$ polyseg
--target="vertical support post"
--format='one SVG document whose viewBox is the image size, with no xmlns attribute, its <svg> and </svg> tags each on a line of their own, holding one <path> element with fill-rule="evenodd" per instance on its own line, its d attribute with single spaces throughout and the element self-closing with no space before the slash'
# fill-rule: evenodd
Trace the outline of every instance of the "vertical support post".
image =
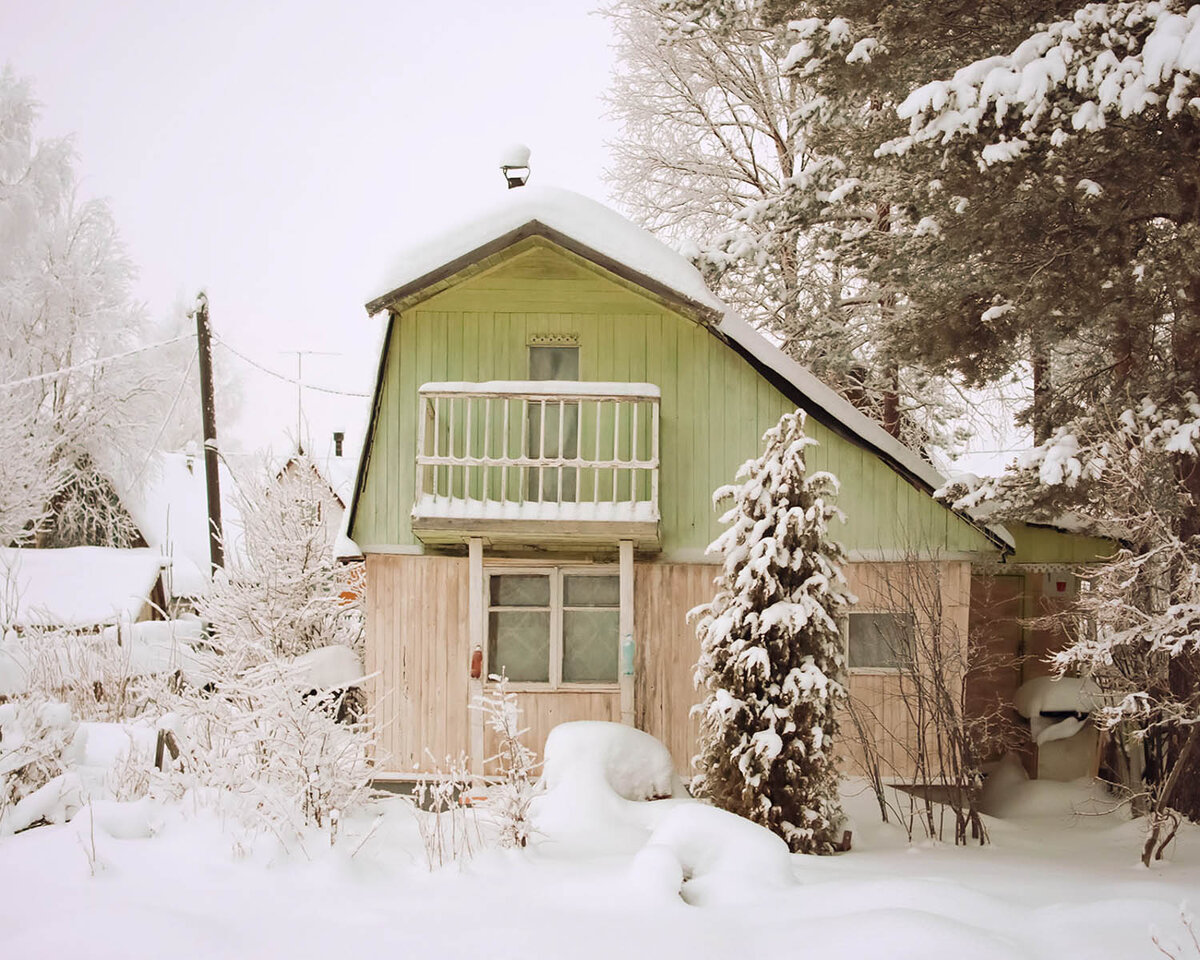
<svg viewBox="0 0 1200 960">
<path fill-rule="evenodd" d="M 198 295 L 194 315 L 196 320 L 202 414 L 208 519 L 209 542 L 211 569 L 222 568 L 224 564 L 222 527 L 213 380 L 211 353 L 211 331 L 206 294 L 202 290 Z"/>
<path fill-rule="evenodd" d="M 469 606 L 469 637 L 471 650 L 468 711 L 469 723 L 469 753 L 472 773 L 482 775 L 484 760 L 484 718 L 482 710 L 473 708 L 482 696 L 484 679 L 482 675 L 484 620 L 484 610 L 483 543 L 481 538 L 473 537 L 468 540 Z"/>
<path fill-rule="evenodd" d="M 634 681 L 636 653 L 634 630 L 634 585 L 633 540 L 620 540 L 619 545 L 619 585 L 620 601 L 619 624 L 620 640 L 619 679 L 621 722 L 631 726 L 635 724 Z"/>
</svg>

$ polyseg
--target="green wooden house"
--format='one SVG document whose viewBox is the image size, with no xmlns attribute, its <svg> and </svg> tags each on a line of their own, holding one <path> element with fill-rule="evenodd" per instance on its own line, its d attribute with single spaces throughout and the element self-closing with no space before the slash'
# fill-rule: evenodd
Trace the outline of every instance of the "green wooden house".
<svg viewBox="0 0 1200 960">
<path fill-rule="evenodd" d="M 861 602 L 847 622 L 851 691 L 869 710 L 875 733 L 900 768 L 911 740 L 894 661 L 880 641 L 901 621 L 891 574 L 916 563 L 935 586 L 957 642 L 966 643 L 971 624 L 972 576 L 992 578 L 1020 550 L 1046 547 L 947 508 L 930 495 L 944 481 L 932 467 L 758 334 L 713 295 L 689 262 L 611 210 L 573 193 L 526 188 L 510 191 L 498 208 L 402 257 L 367 309 L 388 317 L 368 433 L 350 510 L 349 533 L 367 559 L 367 664 L 375 713 L 381 725 L 379 777 L 403 777 L 464 751 L 477 767 L 492 751 L 480 714 L 469 706 L 492 674 L 505 673 L 519 696 L 535 748 L 559 721 L 597 719 L 635 724 L 666 742 L 684 773 L 694 750 L 692 669 L 699 649 L 686 612 L 710 598 L 716 560 L 704 552 L 721 530 L 711 494 L 760 450 L 762 436 L 784 413 L 803 408 L 816 441 L 808 465 L 837 475 L 846 523 L 838 533 L 850 559 L 847 575 Z M 1018 572 L 1021 603 L 1040 574 Z"/>
</svg>

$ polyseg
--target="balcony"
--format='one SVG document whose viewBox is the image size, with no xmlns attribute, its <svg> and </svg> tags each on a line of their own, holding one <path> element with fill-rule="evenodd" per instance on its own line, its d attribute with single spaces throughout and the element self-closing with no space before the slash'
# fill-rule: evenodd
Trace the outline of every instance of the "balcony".
<svg viewBox="0 0 1200 960">
<path fill-rule="evenodd" d="M 639 549 L 653 549 L 659 545 L 659 388 L 645 383 L 555 381 L 493 381 L 481 383 L 429 383 L 421 386 L 416 465 L 416 495 L 412 515 L 413 532 L 426 544 L 458 543 L 479 536 L 490 544 L 555 548 L 613 546 L 618 540 L 631 539 Z"/>
</svg>

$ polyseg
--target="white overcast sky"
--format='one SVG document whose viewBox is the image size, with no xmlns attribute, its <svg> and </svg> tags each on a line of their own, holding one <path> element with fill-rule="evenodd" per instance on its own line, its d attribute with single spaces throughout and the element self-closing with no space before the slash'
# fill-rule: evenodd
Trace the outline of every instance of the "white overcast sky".
<svg viewBox="0 0 1200 960">
<path fill-rule="evenodd" d="M 505 189 L 497 161 L 503 146 L 518 140 L 532 147 L 533 182 L 563 186 L 607 202 L 602 173 L 615 132 L 601 100 L 614 64 L 608 22 L 592 12 L 599 0 L 316 3 L 10 0 L 0 5 L 0 60 L 32 82 L 42 106 L 40 136 L 74 135 L 82 196 L 108 199 L 130 255 L 140 269 L 138 293 L 156 319 L 206 288 L 217 333 L 270 368 L 294 373 L 294 350 L 334 351 L 341 356 L 305 358 L 305 381 L 365 392 L 371 388 L 380 324 L 362 309 L 395 254 L 495 199 Z M 232 438 L 244 446 L 284 446 L 295 432 L 295 390 L 242 366 L 247 404 Z M 306 394 L 304 410 L 315 452 L 324 452 L 332 429 L 344 429 L 358 442 L 366 403 Z"/>
</svg>

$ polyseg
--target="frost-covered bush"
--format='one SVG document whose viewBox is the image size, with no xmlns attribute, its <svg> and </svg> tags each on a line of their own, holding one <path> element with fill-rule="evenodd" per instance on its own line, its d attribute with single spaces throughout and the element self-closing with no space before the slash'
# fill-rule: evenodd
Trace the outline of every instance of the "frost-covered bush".
<svg viewBox="0 0 1200 960">
<path fill-rule="evenodd" d="M 60 700 L 68 704 L 77 718 L 86 721 L 121 721 L 168 710 L 177 691 L 186 686 L 205 684 L 210 656 L 200 639 L 200 621 L 150 621 L 109 627 L 101 631 L 78 629 L 29 629 L 22 632 L 10 631 L 0 641 L 0 696 L 28 695 L 40 700 Z"/>
<path fill-rule="evenodd" d="M 766 826 L 783 837 L 794 852 L 831 852 L 842 817 L 837 794 L 837 768 L 833 748 L 838 711 L 844 704 L 842 640 L 837 620 L 853 600 L 840 569 L 845 560 L 840 546 L 829 537 L 828 523 L 842 514 L 831 503 L 838 481 L 829 473 L 806 473 L 805 449 L 816 442 L 804 434 L 804 413 L 787 414 L 765 436 L 765 453 L 739 468 L 736 484 L 716 490 L 714 501 L 734 501 L 721 520 L 730 526 L 708 549 L 723 558 L 713 601 L 692 611 L 701 645 L 695 683 L 706 695 L 695 709 L 701 720 L 696 791 L 717 805 Z"/>
<path fill-rule="evenodd" d="M 537 791 L 536 753 L 521 740 L 527 729 L 520 727 L 520 711 L 517 695 L 509 690 L 507 676 L 492 676 L 494 686 L 483 693 L 474 707 L 482 712 L 484 721 L 493 732 L 497 740 L 497 752 L 487 763 L 493 767 L 497 781 L 488 792 L 488 809 L 492 820 L 498 828 L 498 842 L 501 847 L 525 847 L 530 835 L 529 812 L 531 802 Z"/>
<path fill-rule="evenodd" d="M 341 694 L 323 688 L 317 697 L 309 696 L 309 673 L 304 667 L 261 649 L 221 656 L 209 689 L 195 690 L 182 700 L 176 731 L 181 742 L 182 777 L 206 799 L 219 805 L 232 803 L 232 812 L 250 826 L 268 825 L 282 835 L 310 826 L 328 829 L 334 840 L 340 813 L 365 799 L 372 773 L 367 754 L 372 742 L 368 724 L 338 722 L 338 703 L 350 686 L 341 684 Z"/>
<path fill-rule="evenodd" d="M 0 834 L 24 828 L 42 817 L 35 811 L 18 810 L 21 803 L 67 772 L 72 764 L 72 745 L 78 725 L 68 705 L 59 702 L 23 698 L 0 704 Z"/>
<path fill-rule="evenodd" d="M 266 648 L 277 655 L 296 656 L 320 647 L 343 645 L 361 653 L 364 620 L 360 600 L 346 591 L 344 571 L 335 556 L 336 527 L 329 521 L 336 505 L 331 489 L 311 461 L 298 455 L 280 472 L 265 466 L 257 477 L 244 478 L 238 488 L 242 535 L 235 549 L 227 549 L 227 570 L 218 573 L 209 593 L 197 603 L 201 616 L 212 625 L 214 636 L 229 650 Z"/>
</svg>

